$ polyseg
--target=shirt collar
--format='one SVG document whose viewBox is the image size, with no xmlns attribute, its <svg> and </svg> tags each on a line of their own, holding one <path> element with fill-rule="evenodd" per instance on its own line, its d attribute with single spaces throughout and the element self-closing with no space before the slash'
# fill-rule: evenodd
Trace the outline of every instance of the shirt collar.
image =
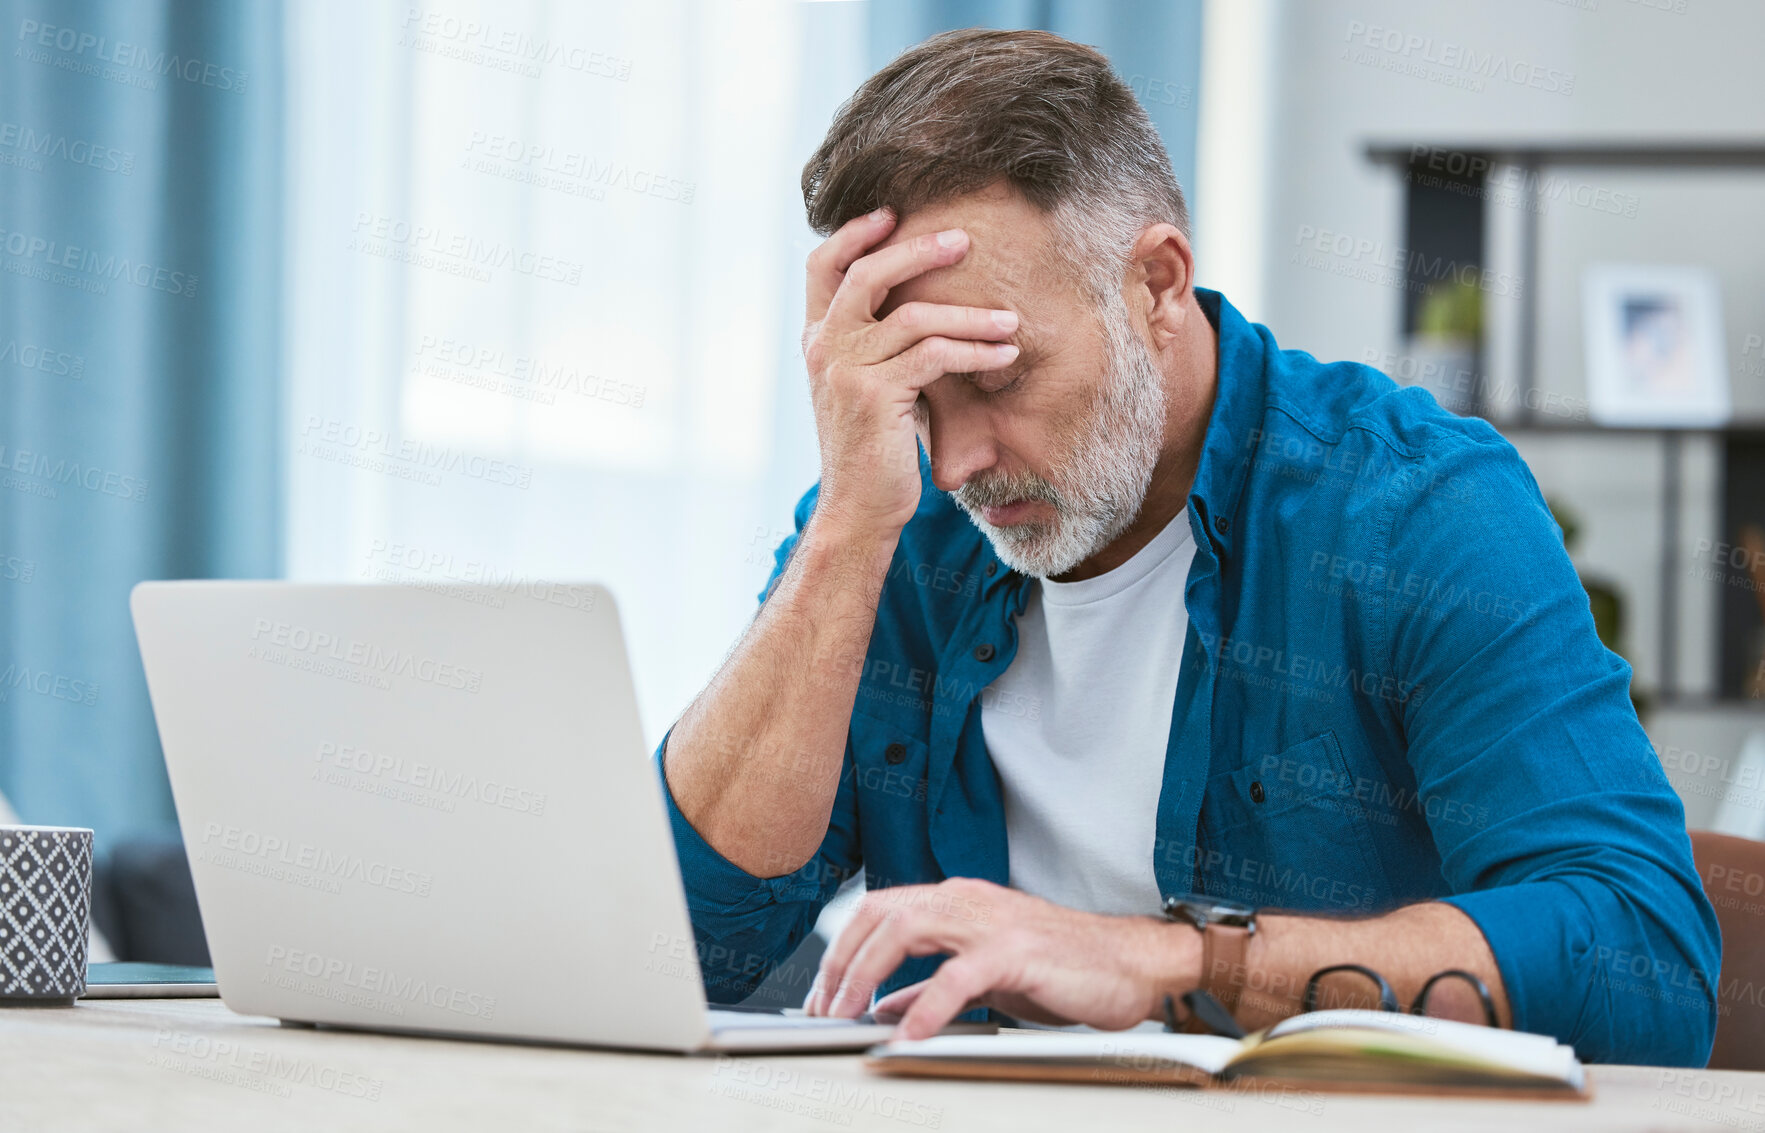
<svg viewBox="0 0 1765 1133">
<path fill-rule="evenodd" d="M 1206 538 L 1221 546 L 1230 546 L 1233 535 L 1232 522 L 1250 465 L 1249 457 L 1261 424 L 1267 389 L 1266 363 L 1271 342 L 1262 328 L 1249 324 L 1219 292 L 1195 288 L 1197 302 L 1217 332 L 1217 381 L 1215 399 L 1190 497 L 1191 508 L 1196 517 L 1198 543 Z M 1222 518 L 1228 523 L 1225 531 L 1218 529 Z"/>
</svg>

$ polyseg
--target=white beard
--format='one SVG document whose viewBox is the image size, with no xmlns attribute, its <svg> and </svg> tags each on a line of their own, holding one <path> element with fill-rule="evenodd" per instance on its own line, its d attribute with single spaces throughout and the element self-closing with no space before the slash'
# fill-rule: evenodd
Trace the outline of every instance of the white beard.
<svg viewBox="0 0 1765 1133">
<path fill-rule="evenodd" d="M 1028 472 L 967 481 L 952 497 L 990 541 L 1003 563 L 1019 573 L 1042 578 L 1063 575 L 1113 542 L 1135 521 L 1142 507 L 1162 448 L 1166 406 L 1163 378 L 1144 342 L 1133 332 L 1123 300 L 1116 295 L 1102 308 L 1101 319 L 1107 342 L 1109 371 L 1090 419 L 1085 424 L 1070 453 L 1055 462 L 1048 479 Z M 982 519 L 982 510 L 1024 500 L 1044 501 L 1056 511 L 1054 520 L 996 527 Z"/>
</svg>

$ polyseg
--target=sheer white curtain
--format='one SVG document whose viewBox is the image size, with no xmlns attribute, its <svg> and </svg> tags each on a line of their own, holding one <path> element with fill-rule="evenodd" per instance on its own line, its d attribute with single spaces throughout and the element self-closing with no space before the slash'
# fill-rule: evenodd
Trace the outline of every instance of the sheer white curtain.
<svg viewBox="0 0 1765 1133">
<path fill-rule="evenodd" d="M 863 5 L 711 0 L 498 3 L 450 0 L 446 8 L 304 0 L 289 7 L 288 575 L 303 580 L 607 582 L 619 599 L 651 743 L 703 683 L 748 620 L 796 498 L 816 477 L 815 447 L 798 350 L 802 260 L 815 239 L 803 223 L 797 174 L 837 104 L 864 76 Z"/>
</svg>

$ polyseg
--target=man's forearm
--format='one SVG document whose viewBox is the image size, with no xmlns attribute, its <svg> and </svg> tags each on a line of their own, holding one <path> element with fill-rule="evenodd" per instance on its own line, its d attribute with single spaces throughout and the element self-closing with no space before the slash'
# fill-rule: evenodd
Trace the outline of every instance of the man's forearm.
<svg viewBox="0 0 1765 1133">
<path fill-rule="evenodd" d="M 1243 970 L 1217 972 L 1216 982 L 1230 981 L 1240 989 L 1236 1018 L 1246 1029 L 1255 1030 L 1299 1012 L 1307 980 L 1319 969 L 1345 963 L 1359 963 L 1383 975 L 1406 1012 L 1428 977 L 1447 969 L 1463 969 L 1479 977 L 1489 990 L 1502 1026 L 1512 1020 L 1498 966 L 1480 930 L 1468 916 L 1449 904 L 1432 902 L 1409 906 L 1377 918 L 1352 920 L 1277 914 L 1260 914 Z M 1471 1022 L 1485 1021 L 1475 993 L 1462 980 L 1443 980 L 1431 991 L 1428 1014 Z M 1316 1007 L 1377 1006 L 1372 982 L 1352 972 L 1332 976 L 1321 982 Z M 1178 970 L 1172 983 L 1178 992 L 1202 983 L 1198 948 L 1186 936 L 1170 954 Z M 1193 936 L 1194 930 L 1175 925 L 1170 930 Z"/>
<path fill-rule="evenodd" d="M 839 784 L 849 721 L 895 539 L 846 536 L 811 519 L 771 595 L 720 671 L 673 728 L 665 756 L 666 777 L 677 806 L 702 837 L 734 864 L 763 878 L 792 872 L 809 860 L 823 840 Z"/>
</svg>

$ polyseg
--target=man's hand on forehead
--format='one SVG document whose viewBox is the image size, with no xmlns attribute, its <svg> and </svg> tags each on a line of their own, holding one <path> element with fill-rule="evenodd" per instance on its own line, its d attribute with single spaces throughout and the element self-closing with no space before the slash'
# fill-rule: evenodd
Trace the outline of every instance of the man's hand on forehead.
<svg viewBox="0 0 1765 1133">
<path fill-rule="evenodd" d="M 1018 314 L 1006 309 L 930 301 L 914 297 L 904 286 L 928 273 L 957 264 L 970 252 L 969 233 L 957 227 L 928 232 L 891 242 L 887 238 L 897 221 L 883 209 L 842 226 L 810 259 L 808 303 L 811 335 L 818 344 L 845 346 L 837 360 L 884 368 L 883 373 L 915 391 L 946 373 L 979 372 L 1007 367 L 1019 353 L 1009 339 L 1018 330 Z M 893 309 L 882 312 L 893 296 Z"/>
<path fill-rule="evenodd" d="M 897 229 L 896 217 L 884 208 L 848 222 L 810 255 L 807 266 L 806 325 L 803 342 L 824 465 L 821 506 L 851 517 L 860 531 L 894 537 L 911 517 L 919 499 L 918 448 L 915 407 L 922 389 L 948 374 L 988 374 L 1008 368 L 1019 358 L 1020 348 L 1010 340 L 1019 329 L 1018 313 L 1002 308 L 936 301 L 915 295 L 910 284 L 932 272 L 959 264 L 970 251 L 970 235 L 961 227 L 947 227 L 890 240 Z"/>
</svg>

